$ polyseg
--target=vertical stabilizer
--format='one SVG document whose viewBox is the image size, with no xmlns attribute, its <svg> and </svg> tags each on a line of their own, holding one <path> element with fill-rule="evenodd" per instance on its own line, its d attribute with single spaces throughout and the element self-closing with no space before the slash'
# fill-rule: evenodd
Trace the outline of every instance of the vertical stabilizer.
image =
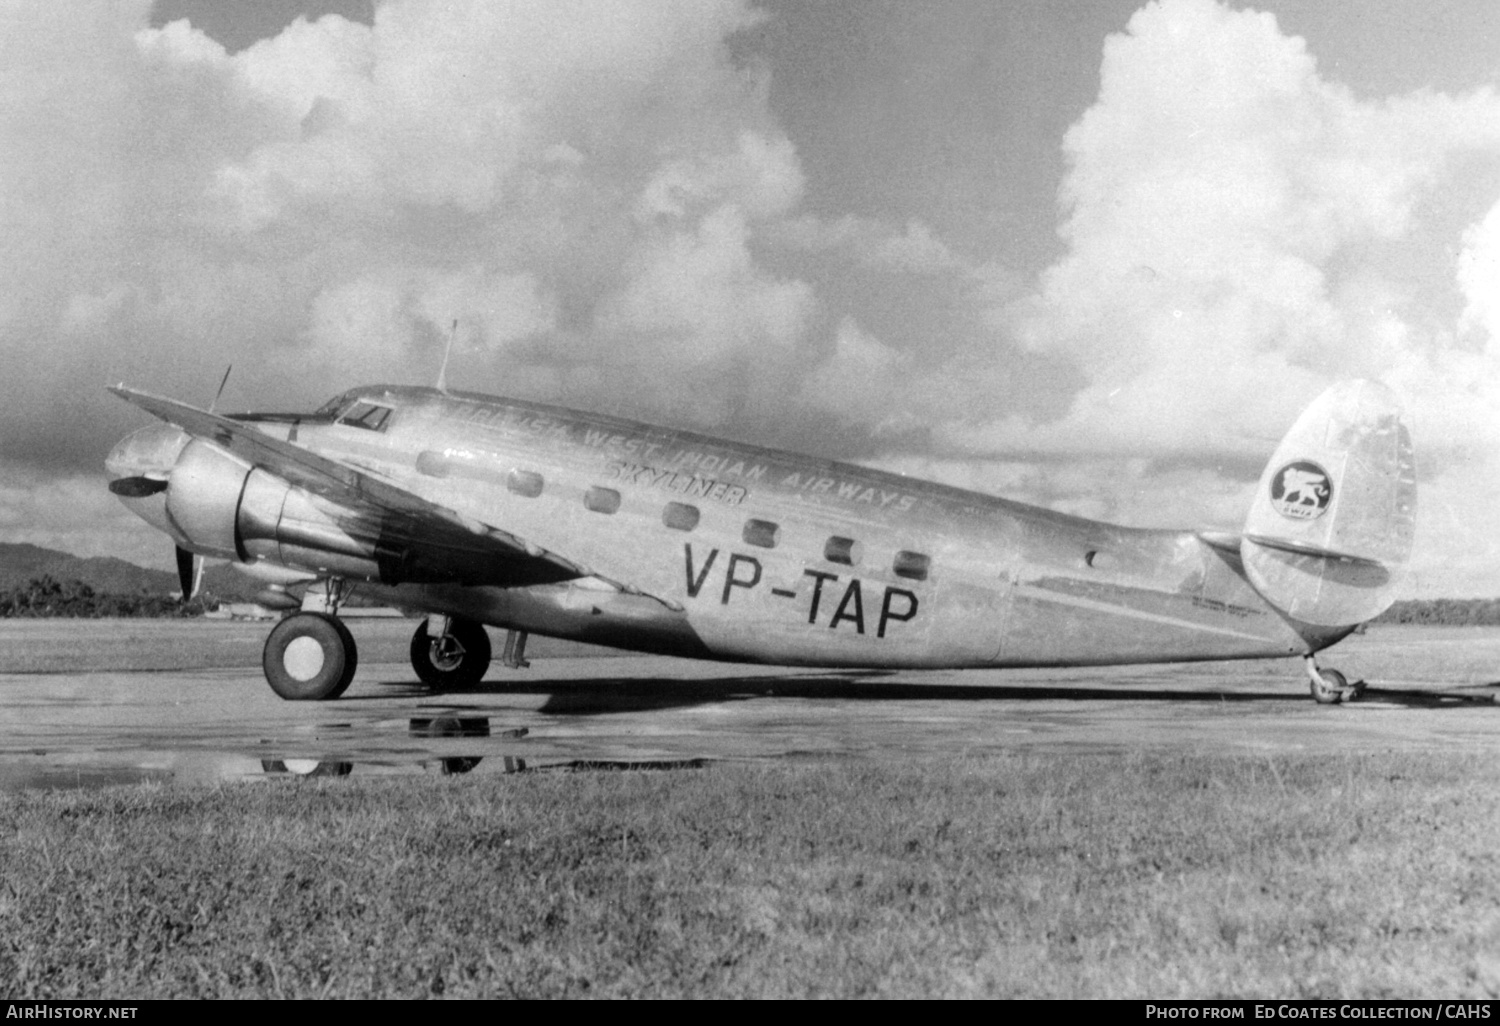
<svg viewBox="0 0 1500 1026">
<path fill-rule="evenodd" d="M 1248 578 L 1264 598 L 1294 619 L 1320 626 L 1354 625 L 1374 617 L 1389 606 L 1412 549 L 1416 500 L 1415 466 L 1411 441 L 1399 401 L 1391 390 L 1373 381 L 1350 381 L 1332 386 L 1307 408 L 1283 440 L 1262 475 L 1243 533 L 1240 551 Z"/>
</svg>

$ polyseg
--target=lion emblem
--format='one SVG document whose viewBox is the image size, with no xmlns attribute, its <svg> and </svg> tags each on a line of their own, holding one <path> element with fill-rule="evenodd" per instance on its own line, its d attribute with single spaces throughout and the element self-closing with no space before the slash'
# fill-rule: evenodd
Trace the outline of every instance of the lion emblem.
<svg viewBox="0 0 1500 1026">
<path fill-rule="evenodd" d="M 1327 509 L 1332 497 L 1332 484 L 1329 475 L 1318 465 L 1309 461 L 1299 461 L 1283 466 L 1271 479 L 1270 497 L 1273 507 L 1283 515 L 1293 519 L 1309 520 L 1318 517 Z"/>
</svg>

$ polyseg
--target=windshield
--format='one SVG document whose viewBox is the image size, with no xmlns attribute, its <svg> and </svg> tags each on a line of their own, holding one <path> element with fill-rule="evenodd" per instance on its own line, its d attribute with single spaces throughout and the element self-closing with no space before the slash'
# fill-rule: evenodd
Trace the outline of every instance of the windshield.
<svg viewBox="0 0 1500 1026">
<path fill-rule="evenodd" d="M 345 392 L 328 401 L 316 410 L 312 416 L 321 419 L 332 420 L 347 407 L 357 400 L 357 395 L 352 392 Z"/>
<path fill-rule="evenodd" d="M 335 423 L 377 431 L 384 430 L 393 411 L 390 407 L 365 400 L 356 400 L 338 414 Z"/>
</svg>

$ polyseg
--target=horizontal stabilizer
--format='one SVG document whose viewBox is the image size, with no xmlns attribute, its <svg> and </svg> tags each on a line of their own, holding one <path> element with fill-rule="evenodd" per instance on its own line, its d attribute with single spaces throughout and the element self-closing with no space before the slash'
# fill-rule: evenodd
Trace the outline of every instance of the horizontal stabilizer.
<svg viewBox="0 0 1500 1026">
<path fill-rule="evenodd" d="M 1416 476 L 1412 444 L 1399 402 L 1389 388 L 1372 381 L 1350 381 L 1333 386 L 1308 407 L 1282 441 L 1262 475 L 1244 529 L 1239 551 L 1248 577 L 1263 597 L 1294 619 L 1319 626 L 1346 626 L 1370 620 L 1389 606 L 1412 549 L 1416 500 Z"/>
<path fill-rule="evenodd" d="M 1236 533 L 1218 531 L 1200 530 L 1196 534 L 1202 541 L 1215 548 L 1227 552 L 1238 554 L 1243 536 Z"/>
<path fill-rule="evenodd" d="M 1363 563 L 1374 566 L 1382 566 L 1378 561 L 1347 553 L 1340 552 L 1279 538 L 1257 535 L 1246 535 L 1241 537 L 1241 545 L 1246 538 L 1262 547 L 1300 555 L 1316 557 L 1343 563 Z"/>
</svg>

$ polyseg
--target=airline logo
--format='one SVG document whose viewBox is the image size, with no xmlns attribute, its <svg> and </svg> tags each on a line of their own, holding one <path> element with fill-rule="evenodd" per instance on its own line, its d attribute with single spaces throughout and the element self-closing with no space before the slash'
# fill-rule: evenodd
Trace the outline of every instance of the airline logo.
<svg viewBox="0 0 1500 1026">
<path fill-rule="evenodd" d="M 1270 494 L 1271 505 L 1281 514 L 1291 519 L 1302 520 L 1316 519 L 1326 511 L 1332 499 L 1332 484 L 1329 475 L 1317 464 L 1305 460 L 1291 463 L 1281 468 L 1271 479 Z"/>
</svg>

